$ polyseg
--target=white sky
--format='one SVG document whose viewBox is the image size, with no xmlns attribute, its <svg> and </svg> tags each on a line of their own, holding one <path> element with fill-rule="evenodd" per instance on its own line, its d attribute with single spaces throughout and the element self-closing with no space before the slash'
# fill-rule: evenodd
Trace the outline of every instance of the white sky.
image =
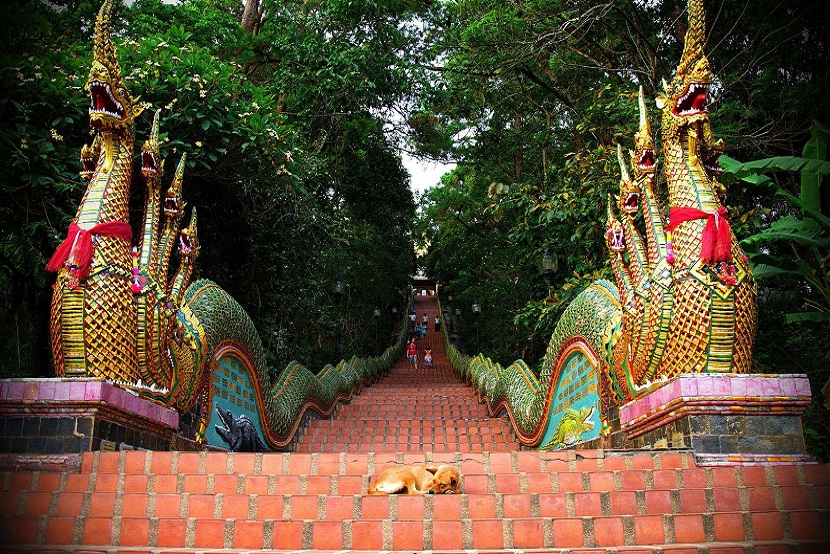
<svg viewBox="0 0 830 554">
<path fill-rule="evenodd" d="M 432 162 L 423 162 L 403 153 L 402 156 L 403 165 L 409 172 L 411 176 L 411 188 L 415 194 L 421 194 L 428 188 L 438 185 L 442 175 L 452 170 L 456 164 L 440 164 Z"/>
</svg>

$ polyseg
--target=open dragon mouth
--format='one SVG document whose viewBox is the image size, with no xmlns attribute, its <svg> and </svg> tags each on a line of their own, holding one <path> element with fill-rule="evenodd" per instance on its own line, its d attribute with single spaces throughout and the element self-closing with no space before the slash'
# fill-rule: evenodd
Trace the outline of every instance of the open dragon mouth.
<svg viewBox="0 0 830 554">
<path fill-rule="evenodd" d="M 706 152 L 702 155 L 704 168 L 711 175 L 718 176 L 722 174 L 724 170 L 722 166 L 717 162 L 722 153 L 721 151 L 717 150 L 710 150 L 712 151 Z"/>
<path fill-rule="evenodd" d="M 165 197 L 164 208 L 164 213 L 168 215 L 177 215 L 180 209 L 179 200 L 178 196 L 169 196 L 169 195 Z"/>
<path fill-rule="evenodd" d="M 705 83 L 691 83 L 684 94 L 677 100 L 673 111 L 676 116 L 686 117 L 706 113 L 706 104 L 710 85 Z"/>
<path fill-rule="evenodd" d="M 614 228 L 609 228 L 606 232 L 606 241 L 609 248 L 612 252 L 621 252 L 625 250 L 625 242 L 624 235 L 621 229 L 615 226 Z"/>
<path fill-rule="evenodd" d="M 221 409 L 221 407 L 217 406 L 217 414 L 222 422 L 226 427 L 230 427 L 233 423 L 233 417 L 230 411 L 226 411 Z"/>
<path fill-rule="evenodd" d="M 82 157 L 81 160 L 82 168 L 79 173 L 82 178 L 89 178 L 93 175 L 96 165 L 96 158 L 92 157 Z"/>
<path fill-rule="evenodd" d="M 121 380 L 112 381 L 114 384 L 134 394 L 148 393 L 151 395 L 165 395 L 169 393 L 169 388 L 158 386 L 154 384 L 144 384 L 140 378 L 136 383 L 131 383 Z"/>
<path fill-rule="evenodd" d="M 218 405 L 216 411 L 222 425 L 216 424 L 215 429 L 221 438 L 230 444 L 233 438 L 235 423 L 232 413 L 229 411 L 223 410 Z"/>
<path fill-rule="evenodd" d="M 655 159 L 654 150 L 650 148 L 646 148 L 640 153 L 638 161 L 638 167 L 640 171 L 647 172 L 653 172 L 655 169 Z"/>
<path fill-rule="evenodd" d="M 193 251 L 193 243 L 189 234 L 185 233 L 180 233 L 179 238 L 179 249 L 180 255 L 184 256 L 188 256 L 192 255 Z"/>
<path fill-rule="evenodd" d="M 158 167 L 157 158 L 155 153 L 150 151 L 142 151 L 142 172 L 146 172 L 156 174 L 158 171 Z"/>
<path fill-rule="evenodd" d="M 623 209 L 628 213 L 633 213 L 637 211 L 639 207 L 640 199 L 640 194 L 637 192 L 629 192 L 626 196 L 623 203 Z"/>
<path fill-rule="evenodd" d="M 90 99 L 91 101 L 89 112 L 90 116 L 98 116 L 105 115 L 120 120 L 124 120 L 126 116 L 123 104 L 115 98 L 109 83 L 98 81 L 94 81 L 89 84 Z"/>
</svg>

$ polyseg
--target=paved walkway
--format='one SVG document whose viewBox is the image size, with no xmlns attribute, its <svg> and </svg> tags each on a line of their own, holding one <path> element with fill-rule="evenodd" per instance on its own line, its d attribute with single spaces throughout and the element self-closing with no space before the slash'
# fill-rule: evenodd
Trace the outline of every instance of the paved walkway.
<svg viewBox="0 0 830 554">
<path fill-rule="evenodd" d="M 429 322 L 427 336 L 416 340 L 419 352 L 418 369 L 412 369 L 405 354 L 380 381 L 366 388 L 347 405 L 339 406 L 331 419 L 311 421 L 303 436 L 295 445 L 295 451 L 310 452 L 473 452 L 519 450 L 519 445 L 513 436 L 508 418 L 489 418 L 485 405 L 478 402 L 473 389 L 462 382 L 452 369 L 446 355 L 441 333 L 435 331 L 434 320 L 438 310 L 437 298 L 433 296 L 416 296 L 414 304 L 418 323 L 426 313 Z M 428 346 L 433 350 L 432 368 L 425 367 L 423 352 Z"/>
</svg>

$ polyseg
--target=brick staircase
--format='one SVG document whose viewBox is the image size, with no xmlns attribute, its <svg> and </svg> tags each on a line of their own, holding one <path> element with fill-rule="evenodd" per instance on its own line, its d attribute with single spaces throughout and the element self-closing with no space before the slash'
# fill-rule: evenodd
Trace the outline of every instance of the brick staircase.
<svg viewBox="0 0 830 554">
<path fill-rule="evenodd" d="M 419 358 L 418 369 L 411 368 L 407 357 L 402 357 L 382 380 L 366 389 L 349 404 L 339 406 L 331 418 L 326 420 L 311 420 L 294 447 L 297 452 L 477 452 L 518 450 L 520 444 L 515 440 L 508 418 L 489 418 L 485 405 L 477 401 L 474 391 L 459 380 L 449 364 L 440 332 L 435 332 L 433 323 L 437 312 L 436 297 L 415 296 L 416 317 L 419 323 L 425 313 L 428 320 L 428 336 L 417 339 Z M 432 368 L 425 368 L 422 352 L 429 346 L 433 354 Z"/>
<path fill-rule="evenodd" d="M 431 454 L 411 453 L 290 453 L 254 454 L 128 451 L 84 453 L 79 472 L 7 471 L 2 474 L 0 512 L 4 550 L 34 552 L 141 552 L 165 550 L 196 552 L 219 549 L 252 550 L 480 550 L 617 551 L 662 554 L 721 554 L 826 553 L 829 546 L 827 513 L 830 508 L 830 473 L 824 464 L 698 468 L 688 452 L 619 453 L 589 450 L 560 452 L 531 451 Z M 396 463 L 419 463 L 425 459 L 456 464 L 461 468 L 465 495 L 364 496 L 370 475 Z"/>
<path fill-rule="evenodd" d="M 0 462 L 0 552 L 116 552 L 301 551 L 513 551 L 575 553 L 600 552 L 654 554 L 826 554 L 830 548 L 830 468 L 822 464 L 698 467 L 689 451 L 628 451 L 579 450 L 544 452 L 519 449 L 504 420 L 487 418 L 484 409 L 450 371 L 433 327 L 420 345 L 432 344 L 436 367 L 413 371 L 403 359 L 382 382 L 369 387 L 328 421 L 311 421 L 293 452 L 261 454 L 206 452 L 126 451 L 63 456 L 12 456 Z M 392 465 L 425 462 L 454 463 L 462 472 L 463 495 L 365 496 L 371 476 Z M 426 310 L 432 322 L 431 298 L 419 298 L 418 317 Z"/>
</svg>

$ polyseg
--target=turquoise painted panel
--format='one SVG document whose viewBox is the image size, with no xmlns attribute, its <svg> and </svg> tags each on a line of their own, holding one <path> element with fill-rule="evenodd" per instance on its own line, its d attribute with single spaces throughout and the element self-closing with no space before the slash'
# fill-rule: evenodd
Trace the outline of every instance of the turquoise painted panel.
<svg viewBox="0 0 830 554">
<path fill-rule="evenodd" d="M 602 428 L 600 412 L 600 402 L 597 370 L 590 359 L 582 352 L 577 350 L 570 354 L 564 363 L 556 383 L 547 428 L 540 444 L 544 448 L 556 449 L 563 448 L 599 437 Z"/>
<path fill-rule="evenodd" d="M 231 354 L 226 354 L 217 362 L 217 370 L 213 372 L 213 380 L 211 384 L 213 402 L 211 415 L 206 434 L 207 443 L 211 445 L 226 448 L 227 444 L 219 435 L 216 430 L 216 425 L 224 426 L 217 412 L 217 406 L 232 413 L 235 419 L 242 415 L 247 415 L 255 425 L 260 439 L 264 441 L 260 416 L 257 407 L 256 393 L 251 379 L 242 361 Z"/>
</svg>

